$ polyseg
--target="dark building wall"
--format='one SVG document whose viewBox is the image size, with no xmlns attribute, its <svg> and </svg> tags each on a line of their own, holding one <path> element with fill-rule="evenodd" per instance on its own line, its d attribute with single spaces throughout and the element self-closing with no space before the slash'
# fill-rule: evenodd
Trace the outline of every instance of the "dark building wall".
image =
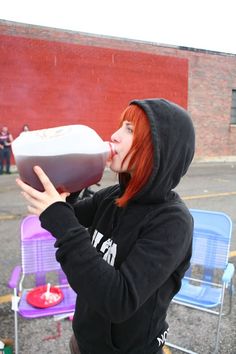
<svg viewBox="0 0 236 354">
<path fill-rule="evenodd" d="M 176 56 L 189 59 L 189 80 L 188 103 L 188 108 L 193 118 L 196 129 L 197 141 L 197 156 L 202 157 L 233 156 L 236 155 L 236 126 L 230 125 L 232 97 L 232 89 L 236 89 L 236 56 L 205 52 L 182 50 L 176 50 Z M 161 51 L 166 55 L 169 53 L 169 49 Z"/>
<path fill-rule="evenodd" d="M 18 134 L 22 125 L 26 122 L 34 129 L 66 124 L 86 124 L 94 128 L 106 140 L 116 127 L 119 114 L 132 98 L 163 97 L 176 102 L 189 110 L 193 118 L 196 129 L 197 141 L 196 158 L 204 158 L 236 155 L 236 127 L 230 126 L 231 101 L 232 88 L 236 88 L 236 56 L 187 48 L 177 48 L 144 42 L 89 35 L 76 32 L 59 30 L 2 21 L 0 25 L 0 65 L 2 76 L 0 99 L 0 119 L 2 124 L 7 124 L 13 131 L 14 135 Z"/>
</svg>

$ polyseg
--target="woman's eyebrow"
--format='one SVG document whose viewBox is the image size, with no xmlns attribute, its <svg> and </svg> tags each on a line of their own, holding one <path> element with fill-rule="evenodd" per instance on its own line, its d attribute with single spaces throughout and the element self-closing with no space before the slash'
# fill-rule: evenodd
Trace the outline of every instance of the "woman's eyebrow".
<svg viewBox="0 0 236 354">
<path fill-rule="evenodd" d="M 133 126 L 132 122 L 126 121 L 124 121 L 125 126 L 126 125 Z"/>
</svg>

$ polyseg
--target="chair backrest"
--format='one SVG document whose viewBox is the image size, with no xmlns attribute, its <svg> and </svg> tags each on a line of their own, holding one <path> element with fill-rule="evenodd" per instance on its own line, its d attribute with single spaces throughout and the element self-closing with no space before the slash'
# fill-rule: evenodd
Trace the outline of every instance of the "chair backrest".
<svg viewBox="0 0 236 354">
<path fill-rule="evenodd" d="M 204 268 L 203 275 L 203 279 L 210 282 L 215 269 L 225 269 L 228 262 L 229 251 L 232 231 L 232 222 L 229 216 L 222 212 L 218 212 L 194 209 L 189 209 L 194 219 L 193 251 L 191 259 L 191 266 L 189 270 L 186 274 L 186 276 L 190 276 L 192 271 L 193 266 L 199 266 Z"/>
<path fill-rule="evenodd" d="M 55 254 L 56 250 L 54 246 L 55 242 L 55 238 L 46 230 L 41 227 L 40 222 L 38 217 L 34 215 L 30 215 L 23 219 L 21 226 L 21 252 L 22 268 L 22 272 L 24 276 L 28 274 L 35 274 L 36 278 L 36 284 L 39 285 L 45 283 L 45 274 L 49 272 L 53 272 L 57 271 L 60 279 L 61 284 L 66 282 L 64 274 L 61 269 L 60 264 L 56 261 Z"/>
</svg>

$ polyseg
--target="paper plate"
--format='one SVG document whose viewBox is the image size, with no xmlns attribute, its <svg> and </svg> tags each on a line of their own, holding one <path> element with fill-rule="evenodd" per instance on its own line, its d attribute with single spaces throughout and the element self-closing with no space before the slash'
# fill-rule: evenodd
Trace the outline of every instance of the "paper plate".
<svg viewBox="0 0 236 354">
<path fill-rule="evenodd" d="M 56 287 L 51 287 L 50 290 L 49 294 L 47 294 L 47 286 L 45 285 L 43 286 L 37 287 L 28 292 L 26 299 L 29 304 L 35 307 L 40 308 L 45 308 L 57 305 L 59 303 L 63 300 L 64 296 L 60 288 Z"/>
</svg>

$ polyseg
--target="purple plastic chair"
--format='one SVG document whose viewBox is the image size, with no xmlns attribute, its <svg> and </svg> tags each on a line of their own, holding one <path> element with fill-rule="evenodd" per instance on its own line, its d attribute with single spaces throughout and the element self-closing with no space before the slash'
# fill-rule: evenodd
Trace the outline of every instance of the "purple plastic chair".
<svg viewBox="0 0 236 354">
<path fill-rule="evenodd" d="M 24 318 L 37 318 L 47 316 L 60 315 L 64 314 L 73 315 L 75 306 L 76 294 L 69 285 L 65 275 L 55 257 L 56 250 L 54 246 L 55 240 L 49 232 L 42 228 L 38 216 L 30 215 L 23 219 L 21 226 L 21 266 L 16 266 L 13 271 L 9 281 L 8 286 L 14 290 L 14 294 L 12 298 L 12 308 L 14 311 L 15 323 L 15 353 L 18 354 L 18 314 Z M 54 306 L 46 308 L 37 308 L 29 304 L 26 299 L 27 293 L 35 287 L 47 284 L 49 282 L 54 286 L 58 286 L 62 290 L 64 297 L 60 303 Z M 27 282 L 27 289 L 23 287 Z"/>
</svg>

